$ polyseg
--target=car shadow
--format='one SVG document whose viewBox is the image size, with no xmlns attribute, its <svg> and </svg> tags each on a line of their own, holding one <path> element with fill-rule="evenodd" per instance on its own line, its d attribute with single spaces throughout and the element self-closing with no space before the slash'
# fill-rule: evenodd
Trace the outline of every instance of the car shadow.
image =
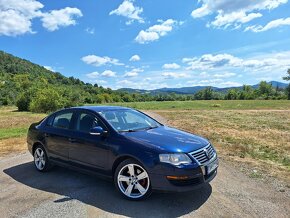
<svg viewBox="0 0 290 218">
<path fill-rule="evenodd" d="M 55 167 L 50 171 L 46 173 L 38 172 L 34 167 L 33 162 L 30 162 L 15 166 L 2 171 L 15 180 L 32 188 L 44 191 L 58 194 L 64 196 L 53 201 L 56 204 L 74 199 L 78 200 L 84 203 L 114 214 L 132 217 L 176 217 L 184 215 L 196 210 L 204 204 L 210 196 L 212 192 L 212 187 L 208 184 L 202 188 L 191 192 L 181 193 L 153 193 L 151 197 L 144 201 L 140 201 L 136 202 L 123 199 L 116 191 L 112 182 L 103 180 L 93 176 L 87 175 L 61 167 Z"/>
</svg>

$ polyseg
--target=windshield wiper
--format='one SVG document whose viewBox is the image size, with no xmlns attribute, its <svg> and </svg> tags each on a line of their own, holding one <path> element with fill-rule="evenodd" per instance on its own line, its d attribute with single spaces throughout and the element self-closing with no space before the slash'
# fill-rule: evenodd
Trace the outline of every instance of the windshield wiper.
<svg viewBox="0 0 290 218">
<path fill-rule="evenodd" d="M 136 132 L 136 130 L 130 129 L 128 130 L 122 130 L 118 132 Z"/>
</svg>

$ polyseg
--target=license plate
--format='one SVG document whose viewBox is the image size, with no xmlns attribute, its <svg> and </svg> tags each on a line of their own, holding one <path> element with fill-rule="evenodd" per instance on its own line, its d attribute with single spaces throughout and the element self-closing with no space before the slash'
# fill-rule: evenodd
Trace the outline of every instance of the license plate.
<svg viewBox="0 0 290 218">
<path fill-rule="evenodd" d="M 206 168 L 207 175 L 214 171 L 218 166 L 218 159 L 215 159 L 215 160 L 207 165 Z"/>
</svg>

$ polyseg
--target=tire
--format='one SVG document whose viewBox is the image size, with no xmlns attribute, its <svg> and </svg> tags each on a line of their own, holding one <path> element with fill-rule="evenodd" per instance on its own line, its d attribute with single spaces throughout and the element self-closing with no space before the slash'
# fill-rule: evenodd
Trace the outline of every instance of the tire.
<svg viewBox="0 0 290 218">
<path fill-rule="evenodd" d="M 138 162 L 133 159 L 127 159 L 119 164 L 115 171 L 114 176 L 114 180 L 115 186 L 119 192 L 125 199 L 138 201 L 136 200 L 142 200 L 150 196 L 152 192 L 152 190 L 149 175 L 143 166 Z"/>
<path fill-rule="evenodd" d="M 34 160 L 34 164 L 37 170 L 41 172 L 45 172 L 49 170 L 51 167 L 51 165 L 46 153 L 46 152 L 43 146 L 38 144 L 34 150 L 34 155 L 33 153 Z"/>
</svg>

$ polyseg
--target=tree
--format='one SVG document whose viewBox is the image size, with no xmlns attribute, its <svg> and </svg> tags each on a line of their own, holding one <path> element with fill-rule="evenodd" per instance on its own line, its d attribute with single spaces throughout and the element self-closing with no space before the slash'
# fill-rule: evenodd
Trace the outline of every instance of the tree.
<svg viewBox="0 0 290 218">
<path fill-rule="evenodd" d="M 286 87 L 286 92 L 288 100 L 290 100 L 290 82 L 287 88 Z M 284 77 L 283 76 L 283 80 L 288 81 L 290 81 L 290 69 L 288 69 L 287 73 L 288 75 Z"/>
<path fill-rule="evenodd" d="M 46 113 L 54 111 L 58 109 L 62 108 L 62 103 L 61 105 L 62 100 L 59 94 L 59 93 L 52 89 L 44 89 L 46 90 L 42 90 L 38 91 L 34 97 L 35 98 L 32 98 L 30 105 L 30 110 L 33 112 L 42 113 Z"/>
</svg>

